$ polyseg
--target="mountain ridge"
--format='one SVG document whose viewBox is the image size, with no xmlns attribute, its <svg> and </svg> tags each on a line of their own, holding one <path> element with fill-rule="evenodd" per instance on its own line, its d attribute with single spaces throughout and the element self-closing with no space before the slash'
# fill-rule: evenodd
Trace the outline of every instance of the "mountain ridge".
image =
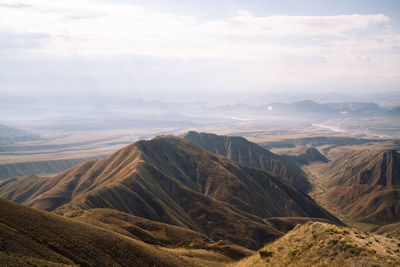
<svg viewBox="0 0 400 267">
<path fill-rule="evenodd" d="M 110 208 L 129 213 L 144 218 L 187 228 L 203 234 L 214 241 L 225 239 L 239 245 L 254 249 L 283 234 L 265 222 L 263 218 L 297 216 L 326 218 L 340 224 L 337 219 L 315 203 L 310 197 L 278 177 L 266 171 L 239 166 L 224 157 L 213 154 L 181 138 L 170 136 L 161 136 L 149 141 L 139 141 L 122 149 L 103 159 L 83 163 L 51 178 L 26 177 L 0 183 L 0 196 L 38 208 L 55 211 L 62 214 L 74 210 L 98 208 Z"/>
<path fill-rule="evenodd" d="M 400 218 L 400 157 L 398 152 L 394 150 L 384 150 L 377 152 L 364 150 L 348 154 L 328 164 L 321 175 L 326 175 L 326 179 L 330 188 L 326 197 L 333 205 L 337 207 L 350 217 L 359 221 L 373 223 L 379 225 L 398 222 Z"/>
<path fill-rule="evenodd" d="M 210 152 L 224 156 L 232 160 L 242 166 L 257 168 L 269 171 L 283 178 L 295 186 L 306 192 L 312 187 L 302 171 L 296 164 L 286 160 L 280 156 L 271 152 L 255 143 L 249 141 L 242 137 L 232 136 L 221 136 L 209 133 L 200 133 L 191 131 L 180 136 Z"/>
</svg>

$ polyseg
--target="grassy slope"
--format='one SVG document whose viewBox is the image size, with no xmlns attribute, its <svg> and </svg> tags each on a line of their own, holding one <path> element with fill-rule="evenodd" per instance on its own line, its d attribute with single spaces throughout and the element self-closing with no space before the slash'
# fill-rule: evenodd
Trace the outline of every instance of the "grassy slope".
<svg viewBox="0 0 400 267">
<path fill-rule="evenodd" d="M 315 222 L 311 222 L 297 227 L 278 240 L 265 246 L 258 253 L 231 266 L 335 266 L 394 266 L 400 264 L 400 242 L 398 239 L 390 238 L 375 234 L 370 234 L 353 231 L 347 228 L 343 228 L 324 223 Z"/>
<path fill-rule="evenodd" d="M 379 227 L 376 229 L 374 229 L 375 232 L 379 234 L 385 234 L 391 236 L 393 236 L 400 239 L 400 222 L 396 222 L 398 223 L 389 224 Z"/>
<path fill-rule="evenodd" d="M 117 266 L 149 266 L 158 265 L 162 266 L 197 265 L 192 261 L 186 260 L 174 254 L 136 240 L 128 238 L 111 231 L 80 223 L 57 215 L 27 207 L 0 199 L 0 260 L 9 264 L 21 262 L 42 264 L 46 261 L 56 263 L 88 265 Z"/>
<path fill-rule="evenodd" d="M 63 215 L 71 217 L 77 221 L 83 222 L 114 231 L 121 234 L 150 244 L 173 248 L 183 248 L 192 250 L 201 249 L 209 251 L 214 251 L 224 255 L 230 260 L 232 259 L 237 260 L 250 255 L 254 252 L 239 246 L 224 242 L 213 243 L 212 241 L 199 233 L 180 227 L 149 220 L 126 213 L 108 209 L 93 209 L 77 212 L 73 212 Z"/>
</svg>

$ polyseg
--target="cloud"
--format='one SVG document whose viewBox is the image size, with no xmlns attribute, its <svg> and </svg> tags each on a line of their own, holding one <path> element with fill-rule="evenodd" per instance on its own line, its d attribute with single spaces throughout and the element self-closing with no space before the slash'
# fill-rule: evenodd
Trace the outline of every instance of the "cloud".
<svg viewBox="0 0 400 267">
<path fill-rule="evenodd" d="M 35 49 L 41 47 L 44 43 L 50 36 L 46 34 L 21 33 L 7 32 L 0 32 L 0 50 L 4 51 L 22 49 Z"/>
<path fill-rule="evenodd" d="M 87 0 L 75 1 L 27 0 L 19 3 L 31 7 L 20 10 L 10 10 L 0 6 L 0 30 L 26 34 L 44 34 L 52 36 L 42 52 L 62 55 L 77 54 L 93 56 L 98 55 L 114 55 L 118 54 L 145 55 L 169 57 L 254 57 L 259 50 L 269 51 L 276 56 L 277 49 L 285 53 L 287 47 L 292 48 L 298 38 L 306 37 L 337 38 L 345 38 L 347 33 L 359 30 L 367 30 L 371 27 L 386 24 L 391 20 L 384 14 L 366 15 L 308 16 L 279 16 L 257 17 L 246 11 L 238 11 L 234 16 L 207 21 L 191 16 L 183 16 L 156 12 L 133 5 L 125 4 L 99 3 Z M 294 41 L 292 45 L 282 45 L 282 41 L 289 38 Z M 261 38 L 270 38 L 266 42 Z"/>
<path fill-rule="evenodd" d="M 211 19 L 205 17 L 170 14 L 143 8 L 133 4 L 86 0 L 24 0 L 16 3 L 10 0 L 5 0 L 0 6 L 0 47 L 8 49 L 0 52 L 0 60 L 7 58 L 7 62 L 17 69 L 21 61 L 13 58 L 21 57 L 31 60 L 24 72 L 35 73 L 35 77 L 27 78 L 26 84 L 34 84 L 40 76 L 40 87 L 45 87 L 47 71 L 40 72 L 40 68 L 34 68 L 42 61 L 54 62 L 47 67 L 55 77 L 65 78 L 65 87 L 84 81 L 92 86 L 106 80 L 105 84 L 110 86 L 117 81 L 122 88 L 124 83 L 137 84 L 144 88 L 158 87 L 162 84 L 178 88 L 206 86 L 210 88 L 214 85 L 221 87 L 257 87 L 285 85 L 290 86 L 313 84 L 359 84 L 361 88 L 370 81 L 392 84 L 399 79 L 400 59 L 400 35 L 392 29 L 391 19 L 384 14 L 320 16 L 257 16 L 246 10 L 239 11 L 230 16 Z M 141 58 L 145 58 L 142 65 L 126 62 L 123 58 Z M 9 85 L 18 78 L 18 70 L 11 77 L 1 76 Z M 90 70 L 97 64 L 105 64 L 98 74 Z M 79 64 L 75 65 L 68 58 L 79 58 Z M 74 77 L 69 77 L 66 73 L 76 73 Z M 100 61 L 93 65 L 93 57 Z M 0 90 L 6 86 L 1 80 Z M 24 87 L 23 82 L 18 81 L 19 87 Z M 136 76 L 132 83 L 132 75 Z M 140 76 L 140 71 L 146 75 Z"/>
<path fill-rule="evenodd" d="M 0 7 L 7 8 L 24 8 L 32 6 L 30 5 L 29 5 L 21 3 L 17 3 L 13 2 L 14 3 L 0 3 Z"/>
<path fill-rule="evenodd" d="M 365 15 L 354 14 L 352 15 L 325 16 L 279 16 L 257 17 L 248 12 L 241 11 L 238 15 L 227 19 L 212 21 L 201 25 L 205 32 L 228 35 L 264 35 L 285 36 L 289 35 L 300 36 L 306 36 L 321 35 L 334 36 L 355 30 L 364 29 L 370 26 L 389 22 L 389 17 L 383 14 Z"/>
</svg>

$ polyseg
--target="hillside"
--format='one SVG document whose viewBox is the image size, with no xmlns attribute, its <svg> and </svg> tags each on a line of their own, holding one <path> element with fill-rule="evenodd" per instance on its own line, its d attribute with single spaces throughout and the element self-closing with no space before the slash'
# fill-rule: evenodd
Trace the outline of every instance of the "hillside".
<svg viewBox="0 0 400 267">
<path fill-rule="evenodd" d="M 0 265 L 5 266 L 62 266 L 70 266 L 75 265 L 92 266 L 200 266 L 201 262 L 197 262 L 193 259 L 186 259 L 175 254 L 133 239 L 128 238 L 111 231 L 74 221 L 54 214 L 24 206 L 0 199 Z"/>
<path fill-rule="evenodd" d="M 254 253 L 254 251 L 245 248 L 225 241 L 221 241 L 216 243 L 197 232 L 180 227 L 149 220 L 126 213 L 110 209 L 92 209 L 64 214 L 64 216 L 70 217 L 77 221 L 86 223 L 110 230 L 134 239 L 140 240 L 149 244 L 170 248 L 181 248 L 193 250 L 208 250 L 210 254 L 217 253 L 223 255 L 228 261 L 241 259 Z M 311 219 L 301 218 L 293 219 L 290 217 L 286 220 L 293 224 L 292 220 L 300 223 L 304 223 Z M 290 225 L 291 230 L 295 225 Z"/>
<path fill-rule="evenodd" d="M 243 166 L 262 169 L 270 171 L 279 176 L 285 179 L 293 185 L 306 192 L 310 189 L 310 184 L 301 169 L 294 164 L 271 152 L 263 148 L 257 144 L 249 141 L 242 137 L 220 136 L 208 133 L 200 133 L 191 131 L 181 136 L 185 139 L 197 145 L 210 152 L 224 156 Z"/>
<path fill-rule="evenodd" d="M 307 164 L 311 163 L 312 162 L 326 162 L 330 161 L 315 148 L 313 147 L 305 147 L 297 157 L 300 160 L 298 161 L 304 162 Z"/>
<path fill-rule="evenodd" d="M 371 151 L 364 150 L 348 154 L 328 164 L 321 173 L 321 176 L 325 177 L 325 182 L 330 188 L 324 198 L 341 211 L 345 215 L 358 221 L 372 223 L 379 225 L 398 222 L 400 219 L 400 158 L 398 153 L 394 150 L 384 150 L 378 153 Z"/>
<path fill-rule="evenodd" d="M 267 245 L 256 254 L 237 263 L 229 265 L 230 266 L 300 266 L 397 266 L 400 262 L 400 255 L 399 251 L 400 241 L 395 239 L 375 234 L 370 234 L 351 230 L 347 228 L 342 228 L 325 223 L 311 222 L 303 225 L 299 225 L 294 229 L 281 238 Z"/>
<path fill-rule="evenodd" d="M 292 216 L 324 218 L 337 222 L 339 221 L 318 205 L 307 195 L 271 173 L 258 169 L 242 167 L 221 156 L 217 156 L 181 138 L 170 136 L 161 136 L 149 141 L 140 141 L 128 146 L 101 160 L 85 162 L 54 177 L 25 177 L 6 181 L 0 184 L 0 196 L 12 200 L 34 207 L 63 214 L 74 210 L 98 208 L 109 208 L 125 212 L 151 220 L 184 227 L 202 234 L 214 241 L 225 240 L 251 249 L 255 249 L 284 234 L 262 219 L 273 217 L 288 217 Z"/>
<path fill-rule="evenodd" d="M 317 149 L 313 147 L 298 147 L 300 148 L 291 149 L 288 151 L 280 151 L 281 157 L 285 162 L 289 162 L 293 165 L 297 165 L 299 166 L 303 165 L 307 165 L 316 162 L 329 162 L 329 160 L 323 155 Z"/>
<path fill-rule="evenodd" d="M 396 222 L 398 223 L 389 224 L 379 227 L 375 229 L 374 228 L 374 232 L 378 233 L 379 234 L 385 234 L 391 236 L 393 236 L 399 239 L 400 239 L 400 222 Z"/>
</svg>

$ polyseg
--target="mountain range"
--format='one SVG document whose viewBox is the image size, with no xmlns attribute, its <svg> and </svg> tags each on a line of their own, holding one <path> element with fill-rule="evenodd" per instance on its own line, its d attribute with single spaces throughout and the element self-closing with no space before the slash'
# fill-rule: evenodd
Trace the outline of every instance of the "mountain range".
<svg viewBox="0 0 400 267">
<path fill-rule="evenodd" d="M 199 233 L 213 241 L 225 240 L 250 249 L 257 249 L 267 242 L 285 234 L 279 227 L 284 220 L 274 225 L 269 219 L 273 217 L 300 217 L 323 218 L 335 223 L 341 222 L 317 204 L 305 193 L 271 172 L 260 169 L 241 166 L 226 158 L 209 152 L 183 138 L 171 136 L 160 136 L 148 141 L 139 141 L 122 149 L 103 159 L 84 162 L 54 177 L 43 177 L 31 176 L 8 180 L 0 183 L 0 197 L 15 201 L 33 207 L 61 214 L 69 214 L 95 208 L 107 208 L 127 213 L 150 220 L 186 228 Z"/>
</svg>

